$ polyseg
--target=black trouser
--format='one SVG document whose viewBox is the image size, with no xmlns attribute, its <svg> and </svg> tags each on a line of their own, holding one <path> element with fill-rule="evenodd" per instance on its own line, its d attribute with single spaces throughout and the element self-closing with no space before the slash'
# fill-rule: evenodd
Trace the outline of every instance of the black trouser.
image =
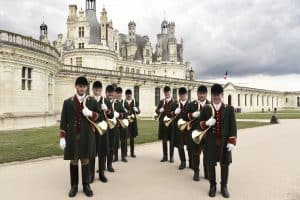
<svg viewBox="0 0 300 200">
<path fill-rule="evenodd" d="M 121 128 L 120 130 L 120 134 L 121 150 L 121 154 L 122 158 L 125 158 L 126 157 L 127 145 L 127 128 L 123 129 L 125 128 Z"/>
<path fill-rule="evenodd" d="M 70 161 L 70 172 L 71 186 L 75 186 L 78 185 L 78 164 L 79 160 L 81 161 L 82 179 L 82 185 L 85 186 L 89 185 L 90 183 L 90 174 L 89 159 L 75 159 Z"/>
<path fill-rule="evenodd" d="M 168 140 L 162 140 L 163 152 L 163 157 L 167 159 L 168 157 Z M 169 141 L 169 152 L 170 160 L 173 159 L 174 151 L 174 146 L 173 141 Z"/>
<path fill-rule="evenodd" d="M 203 153 L 203 165 L 204 173 L 204 177 L 207 178 L 209 177 L 209 173 L 208 166 L 206 162 L 206 151 L 205 144 L 198 144 L 200 145 L 195 146 L 193 150 L 193 154 L 194 170 L 195 172 L 199 172 L 200 168 L 200 157 L 202 151 Z"/>
<path fill-rule="evenodd" d="M 229 172 L 229 166 L 227 165 L 221 165 L 221 185 L 223 186 L 227 186 L 228 182 Z M 209 169 L 209 174 L 210 176 L 209 175 L 210 184 L 216 184 L 216 174 L 215 165 L 214 167 L 213 165 L 208 167 Z"/>
<path fill-rule="evenodd" d="M 134 152 L 135 144 L 135 140 L 134 142 L 135 139 L 136 138 L 130 135 L 130 139 L 129 137 L 130 143 L 130 151 L 131 155 L 134 155 L 135 151 Z"/>
</svg>

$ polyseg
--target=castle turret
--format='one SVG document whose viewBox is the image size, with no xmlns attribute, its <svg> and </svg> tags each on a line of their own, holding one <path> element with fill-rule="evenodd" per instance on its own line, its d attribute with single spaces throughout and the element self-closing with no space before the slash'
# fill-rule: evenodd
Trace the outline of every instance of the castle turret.
<svg viewBox="0 0 300 200">
<path fill-rule="evenodd" d="M 107 21 L 108 23 L 107 13 L 106 9 L 103 7 L 101 14 L 100 20 L 101 28 L 101 43 L 105 45 L 107 45 L 107 34 L 108 32 L 107 27 L 108 29 L 107 25 L 108 27 Z"/>
<path fill-rule="evenodd" d="M 177 43 L 175 35 L 175 24 L 176 23 L 172 22 L 168 24 L 168 31 L 167 29 L 168 37 L 168 49 L 169 61 L 172 62 L 176 62 L 177 60 Z"/>
<path fill-rule="evenodd" d="M 49 40 L 48 39 L 48 26 L 43 22 L 40 26 L 40 41 L 45 43 L 50 44 Z"/>
<path fill-rule="evenodd" d="M 127 54 L 127 59 L 130 60 L 134 60 L 135 55 L 137 50 L 136 41 L 136 23 L 134 21 L 130 21 L 128 25 L 128 37 Z"/>
</svg>

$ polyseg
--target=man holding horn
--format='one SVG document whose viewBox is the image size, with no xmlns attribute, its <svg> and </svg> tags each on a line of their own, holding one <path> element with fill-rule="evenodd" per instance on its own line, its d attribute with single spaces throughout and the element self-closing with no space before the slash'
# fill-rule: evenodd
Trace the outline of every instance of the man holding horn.
<svg viewBox="0 0 300 200">
<path fill-rule="evenodd" d="M 83 192 L 89 197 L 93 196 L 93 192 L 90 187 L 90 178 L 89 159 L 95 156 L 96 151 L 95 142 L 95 131 L 93 126 L 89 122 L 87 118 L 90 120 L 95 121 L 98 119 L 100 110 L 95 99 L 91 97 L 86 97 L 88 86 L 88 80 L 84 77 L 78 77 L 75 82 L 76 94 L 72 97 L 69 98 L 64 101 L 61 115 L 60 128 L 60 145 L 61 149 L 64 149 L 64 160 L 70 160 L 70 170 L 71 188 L 69 193 L 69 197 L 75 197 L 78 191 L 78 161 L 81 161 Z M 86 103 L 86 107 L 83 106 L 84 99 Z"/>
<path fill-rule="evenodd" d="M 172 124 L 171 126 L 172 120 L 172 112 L 175 112 L 170 108 L 174 107 L 175 102 L 171 95 L 171 89 L 169 86 L 165 86 L 164 89 L 164 94 L 165 98 L 161 100 L 160 101 L 157 106 L 155 111 L 156 113 L 159 117 L 159 123 L 158 138 L 162 140 L 163 153 L 163 157 L 160 162 L 164 162 L 168 161 L 168 140 L 169 142 L 169 149 L 170 163 L 173 163 L 174 161 L 173 157 L 174 153 L 173 135 L 172 130 Z"/>
<path fill-rule="evenodd" d="M 138 135 L 138 130 L 137 115 L 139 115 L 141 111 L 140 112 L 139 106 L 139 102 L 135 99 L 132 98 L 132 91 L 129 89 L 128 88 L 125 92 L 126 97 L 125 104 L 125 110 L 126 108 L 128 112 L 129 122 L 130 122 L 128 128 L 128 137 L 130 141 L 130 156 L 134 158 L 136 157 L 136 155 L 134 149 L 134 141 L 135 139 Z"/>
<path fill-rule="evenodd" d="M 203 85 L 200 85 L 197 90 L 197 100 L 194 101 L 189 104 L 188 109 L 189 115 L 189 119 L 191 122 L 191 132 L 194 130 L 199 130 L 200 126 L 200 115 L 205 105 L 211 104 L 210 103 L 207 99 L 207 87 Z M 192 152 L 193 165 L 194 173 L 193 179 L 194 181 L 198 181 L 200 180 L 199 176 L 200 166 L 199 168 L 200 162 L 200 155 L 202 151 L 203 153 L 203 160 L 204 176 L 207 180 L 208 178 L 208 171 L 206 161 L 206 159 L 205 139 L 199 144 L 195 143 L 191 138 L 191 134 L 189 134 L 189 148 Z"/>
<path fill-rule="evenodd" d="M 107 182 L 107 179 L 104 173 L 105 170 L 106 158 L 108 154 L 108 144 L 109 140 L 107 130 L 103 130 L 103 132 L 101 136 L 100 133 L 96 134 L 96 147 L 98 158 L 99 178 L 99 180 L 103 182 Z M 104 120 L 105 120 L 105 115 L 110 115 L 111 113 L 107 106 L 104 102 L 104 98 L 102 95 L 102 83 L 99 81 L 94 81 L 92 89 L 94 97 L 96 100 L 98 105 L 101 109 L 100 116 L 97 120 L 96 122 L 98 123 Z M 95 174 L 95 158 L 91 158 L 90 160 L 91 180 L 91 184 L 94 180 Z"/>
<path fill-rule="evenodd" d="M 206 155 L 209 172 L 210 187 L 209 192 L 209 197 L 215 197 L 216 193 L 216 174 L 215 167 L 218 161 L 221 167 L 221 193 L 225 198 L 229 198 L 230 194 L 229 194 L 227 186 L 229 173 L 229 166 L 232 161 L 232 157 L 231 153 L 234 148 L 236 144 L 237 130 L 234 108 L 230 105 L 226 105 L 222 102 L 223 98 L 223 87 L 218 84 L 214 84 L 211 89 L 212 99 L 212 106 L 205 106 L 202 111 L 200 117 L 200 124 L 201 130 L 207 130 L 205 137 L 207 155 Z"/>
</svg>

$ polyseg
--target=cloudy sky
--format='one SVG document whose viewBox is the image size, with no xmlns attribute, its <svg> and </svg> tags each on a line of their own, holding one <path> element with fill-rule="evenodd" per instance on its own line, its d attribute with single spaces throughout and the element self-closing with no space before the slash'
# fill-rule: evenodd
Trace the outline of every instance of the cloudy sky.
<svg viewBox="0 0 300 200">
<path fill-rule="evenodd" d="M 227 81 L 246 86 L 270 89 L 300 91 L 300 1 L 294 0 L 177 0 L 97 0 L 97 11 L 98 17 L 104 4 L 108 12 L 109 18 L 113 20 L 114 27 L 121 32 L 127 32 L 127 25 L 130 20 L 134 20 L 137 25 L 137 33 L 144 35 L 149 35 L 154 48 L 156 41 L 156 34 L 160 32 L 160 24 L 164 17 L 164 10 L 167 21 L 175 21 L 178 41 L 183 37 L 184 43 L 184 54 L 185 60 L 190 62 L 200 80 L 209 80 L 223 82 L 224 73 L 228 70 L 229 77 Z M 51 41 L 55 39 L 58 33 L 66 34 L 66 21 L 69 4 L 76 4 L 84 9 L 85 0 L 16 0 L 12 1 L 0 0 L 0 29 L 16 32 L 38 38 L 39 34 L 39 26 L 44 18 L 45 22 L 48 26 Z"/>
</svg>

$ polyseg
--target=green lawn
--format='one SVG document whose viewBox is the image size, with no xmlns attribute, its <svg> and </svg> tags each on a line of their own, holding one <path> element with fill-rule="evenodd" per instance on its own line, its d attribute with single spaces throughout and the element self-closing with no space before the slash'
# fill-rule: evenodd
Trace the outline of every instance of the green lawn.
<svg viewBox="0 0 300 200">
<path fill-rule="evenodd" d="M 53 127 L 39 128 L 22 130 L 12 131 L 0 131 L 0 163 L 10 162 L 15 161 L 20 161 L 39 158 L 49 156 L 62 155 L 63 151 L 59 149 L 58 142 L 58 126 Z M 139 120 L 139 132 L 140 134 L 135 141 L 139 144 L 144 143 L 153 142 L 157 140 L 157 121 L 151 120 Z M 238 122 L 238 128 L 240 129 L 253 127 L 266 125 L 269 123 L 253 122 Z"/>
<path fill-rule="evenodd" d="M 269 112 L 271 113 L 264 112 L 266 113 L 258 112 L 253 112 L 249 113 L 237 113 L 236 115 L 237 119 L 271 119 L 271 116 L 275 113 Z M 292 111 L 280 111 L 276 114 L 279 119 L 300 119 L 300 111 L 290 110 Z"/>
</svg>

